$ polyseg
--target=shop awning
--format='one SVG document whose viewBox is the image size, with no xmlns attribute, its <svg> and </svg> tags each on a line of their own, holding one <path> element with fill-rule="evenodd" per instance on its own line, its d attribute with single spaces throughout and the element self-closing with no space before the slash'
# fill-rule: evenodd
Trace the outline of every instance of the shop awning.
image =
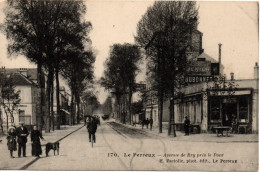
<svg viewBox="0 0 260 172">
<path fill-rule="evenodd" d="M 238 90 L 234 91 L 234 93 L 232 93 L 232 95 L 247 95 L 251 94 L 251 90 Z M 219 91 L 218 93 L 220 94 L 215 96 L 225 96 L 230 95 L 230 93 L 227 91 L 222 91 L 224 92 Z M 211 91 L 210 90 L 210 94 L 212 95 L 216 92 Z"/>
</svg>

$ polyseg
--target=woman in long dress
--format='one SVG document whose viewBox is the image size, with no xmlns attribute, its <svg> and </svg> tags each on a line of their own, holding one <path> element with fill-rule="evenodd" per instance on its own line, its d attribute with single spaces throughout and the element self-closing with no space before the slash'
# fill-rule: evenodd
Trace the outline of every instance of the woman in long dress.
<svg viewBox="0 0 260 172">
<path fill-rule="evenodd" d="M 32 131 L 31 132 L 32 151 L 32 156 L 35 156 L 40 157 L 40 156 L 42 153 L 41 144 L 40 139 L 44 140 L 44 138 L 43 138 L 41 133 L 40 132 L 37 128 L 37 126 L 34 126 Z"/>
<path fill-rule="evenodd" d="M 14 127 L 10 127 L 8 131 L 7 142 L 8 149 L 10 152 L 10 157 L 13 158 L 14 158 L 13 154 L 14 153 L 12 152 L 17 150 L 16 135 L 15 129 Z"/>
</svg>

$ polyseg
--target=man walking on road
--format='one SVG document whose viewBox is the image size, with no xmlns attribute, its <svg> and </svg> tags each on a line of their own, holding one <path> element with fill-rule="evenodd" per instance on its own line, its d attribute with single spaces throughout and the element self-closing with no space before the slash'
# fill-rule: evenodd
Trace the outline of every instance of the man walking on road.
<svg viewBox="0 0 260 172">
<path fill-rule="evenodd" d="M 23 157 L 26 157 L 26 149 L 27 137 L 29 134 L 29 133 L 26 127 L 25 127 L 23 122 L 18 123 L 21 125 L 19 126 L 21 127 L 17 128 L 18 144 L 18 157 L 21 157 L 21 148 L 23 152 Z"/>
<path fill-rule="evenodd" d="M 87 128 L 89 133 L 89 142 L 91 142 L 91 135 L 93 135 L 93 140 L 95 144 L 96 139 L 95 135 L 97 128 L 97 123 L 96 119 L 95 119 L 92 117 L 91 116 L 87 124 Z"/>
</svg>

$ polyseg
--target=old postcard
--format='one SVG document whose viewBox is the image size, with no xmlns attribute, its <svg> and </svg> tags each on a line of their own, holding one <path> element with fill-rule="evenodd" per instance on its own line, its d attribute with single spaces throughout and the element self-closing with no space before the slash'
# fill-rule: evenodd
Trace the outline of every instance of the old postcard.
<svg viewBox="0 0 260 172">
<path fill-rule="evenodd" d="M 164 1 L 106 0 L 102 1 L 88 0 L 69 1 L 65 0 L 0 0 L 0 7 L 0 170 L 118 170 L 128 171 L 132 170 L 157 171 L 259 171 L 258 139 L 259 125 L 259 4 L 255 1 Z"/>
</svg>

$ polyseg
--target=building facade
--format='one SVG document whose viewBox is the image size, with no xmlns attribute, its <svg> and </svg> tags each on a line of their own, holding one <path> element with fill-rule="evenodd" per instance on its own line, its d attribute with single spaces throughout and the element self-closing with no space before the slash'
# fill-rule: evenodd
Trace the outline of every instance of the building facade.
<svg viewBox="0 0 260 172">
<path fill-rule="evenodd" d="M 23 122 L 27 125 L 36 125 L 38 120 L 40 120 L 40 90 L 38 80 L 37 68 L 6 68 L 2 67 L 0 71 L 6 73 L 4 74 L 15 76 L 14 81 L 15 89 L 20 91 L 20 98 L 21 100 L 18 106 L 17 112 L 15 112 L 14 119 L 14 124 L 17 125 L 21 122 Z M 71 99 L 68 87 L 64 79 L 60 76 L 60 90 L 59 97 L 60 95 L 61 118 L 61 124 L 67 124 L 68 119 L 70 112 L 69 103 Z M 53 94 L 53 98 L 54 102 L 53 110 L 56 117 L 57 111 L 56 94 Z M 6 121 L 6 115 L 5 115 L 3 107 L 1 107 L 2 118 Z M 46 74 L 45 76 L 45 82 L 47 81 Z M 54 83 L 54 91 L 56 87 Z"/>
<path fill-rule="evenodd" d="M 21 100 L 16 109 L 14 110 L 13 117 L 11 117 L 9 113 L 7 115 L 6 113 L 3 106 L 1 104 L 1 114 L 3 121 L 3 125 L 6 126 L 7 124 L 7 117 L 8 119 L 9 126 L 10 124 L 19 125 L 19 122 L 24 122 L 26 126 L 27 125 L 35 125 L 36 123 L 36 116 L 38 112 L 39 114 L 39 101 L 40 91 L 38 85 L 36 84 L 31 80 L 27 77 L 19 72 L 15 72 L 12 70 L 10 70 L 2 68 L 2 72 L 5 72 L 6 75 L 10 75 L 13 79 L 13 83 L 15 86 L 15 90 L 17 91 L 21 91 L 19 95 Z"/>
<path fill-rule="evenodd" d="M 258 85 L 259 81 L 258 72 L 258 65 L 257 63 L 254 70 L 255 74 L 254 79 L 235 80 L 233 77 L 231 81 L 224 81 L 228 83 L 232 82 L 236 88 L 231 91 L 230 92 L 230 88 L 222 88 L 216 91 L 212 85 L 214 84 L 213 82 L 207 83 L 204 82 L 190 85 L 182 89 L 182 96 L 175 99 L 174 104 L 175 120 L 178 129 L 182 129 L 177 125 L 182 125 L 186 115 L 190 120 L 192 125 L 199 126 L 202 132 L 210 132 L 214 131 L 214 127 L 221 126 L 226 126 L 233 127 L 236 133 L 258 133 L 258 105 L 259 101 L 258 96 Z M 235 127 L 233 125 L 235 120 Z"/>
</svg>

